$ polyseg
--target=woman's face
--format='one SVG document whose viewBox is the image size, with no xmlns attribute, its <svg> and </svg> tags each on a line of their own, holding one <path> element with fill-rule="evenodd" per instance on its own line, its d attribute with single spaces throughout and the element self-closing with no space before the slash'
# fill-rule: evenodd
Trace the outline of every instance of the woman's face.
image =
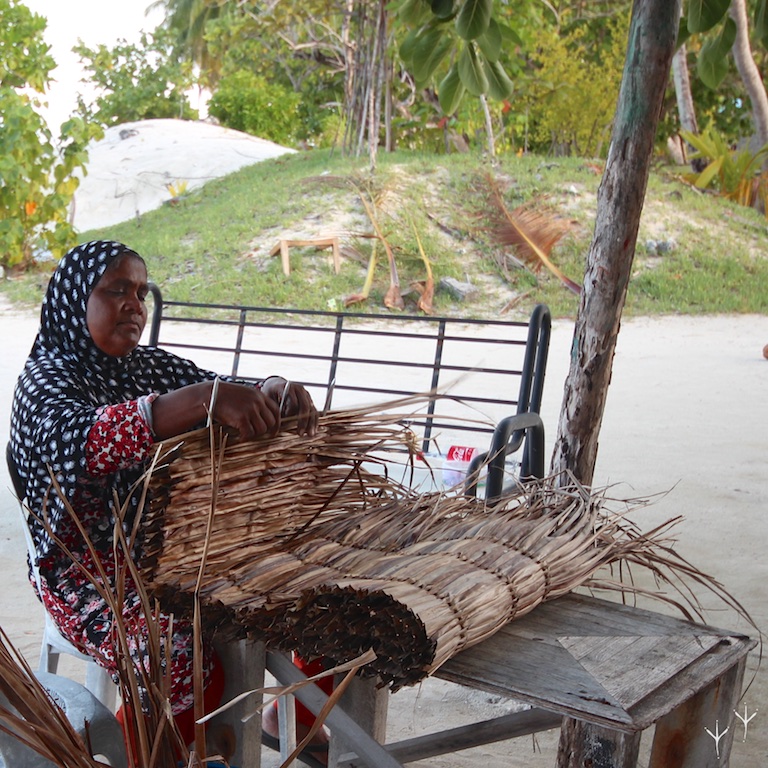
<svg viewBox="0 0 768 768">
<path fill-rule="evenodd" d="M 147 320 L 147 310 L 145 302 L 148 291 L 146 267 L 142 260 L 132 255 L 128 254 L 120 257 L 108 267 L 94 287 L 88 300 L 86 318 L 88 330 L 95 344 L 102 352 L 115 357 L 123 357 L 135 349 L 139 342 Z"/>
</svg>

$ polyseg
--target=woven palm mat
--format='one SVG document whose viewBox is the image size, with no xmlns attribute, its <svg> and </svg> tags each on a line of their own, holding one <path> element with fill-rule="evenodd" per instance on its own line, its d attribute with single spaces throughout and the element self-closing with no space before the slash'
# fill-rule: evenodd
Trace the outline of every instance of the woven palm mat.
<svg viewBox="0 0 768 768">
<path fill-rule="evenodd" d="M 603 511 L 601 498 L 576 487 L 561 489 L 549 480 L 534 483 L 492 508 L 455 492 L 417 493 L 360 464 L 380 447 L 411 443 L 411 436 L 393 417 L 359 410 L 322 415 L 316 436 L 307 438 L 284 432 L 271 439 L 237 444 L 218 431 L 201 430 L 161 445 L 150 477 L 141 572 L 147 586 L 165 607 L 188 612 L 197 586 L 209 628 L 225 626 L 234 634 L 257 636 L 273 648 L 296 651 L 306 658 L 325 656 L 342 663 L 372 648 L 378 657 L 371 669 L 394 689 L 420 680 L 461 650 L 488 637 L 512 619 L 587 582 L 600 567 L 618 560 L 652 561 L 658 543 L 641 534 L 620 515 Z"/>
</svg>

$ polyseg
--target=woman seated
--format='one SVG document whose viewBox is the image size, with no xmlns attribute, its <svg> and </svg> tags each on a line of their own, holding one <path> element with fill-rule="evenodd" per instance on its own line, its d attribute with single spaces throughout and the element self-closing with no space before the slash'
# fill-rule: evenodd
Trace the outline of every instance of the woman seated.
<svg viewBox="0 0 768 768">
<path fill-rule="evenodd" d="M 318 416 L 307 390 L 275 375 L 253 384 L 222 378 L 166 351 L 138 345 L 147 320 L 147 268 L 141 256 L 120 242 L 94 241 L 75 247 L 65 255 L 52 275 L 42 307 L 40 329 L 15 391 L 11 422 L 11 451 L 26 492 L 41 579 L 39 596 L 64 637 L 116 676 L 118 665 L 112 612 L 91 580 L 98 579 L 98 559 L 112 583 L 119 568 L 114 555 L 115 494 L 127 511 L 121 524 L 129 535 L 140 505 L 142 476 L 154 444 L 205 424 L 209 416 L 247 440 L 277 433 L 283 417 L 295 417 L 299 434 L 314 434 Z M 171 701 L 174 718 L 187 744 L 193 741 L 193 635 L 191 623 L 174 617 L 171 639 Z M 128 579 L 122 611 L 135 666 L 144 664 L 143 617 L 136 586 Z M 204 667 L 206 712 L 218 705 L 225 679 L 210 646 L 206 646 Z M 97 554 L 94 558 L 67 507 L 73 510 Z M 140 558 L 142 542 L 139 534 L 131 557 Z M 161 628 L 166 635 L 170 617 L 161 615 Z"/>
</svg>

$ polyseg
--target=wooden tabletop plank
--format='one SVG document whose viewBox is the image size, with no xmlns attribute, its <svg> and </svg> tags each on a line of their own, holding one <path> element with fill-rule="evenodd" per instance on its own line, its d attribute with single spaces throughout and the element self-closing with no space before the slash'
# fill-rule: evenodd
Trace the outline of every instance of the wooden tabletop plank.
<svg viewBox="0 0 768 768">
<path fill-rule="evenodd" d="M 542 605 L 526 616 L 511 622 L 491 638 L 455 656 L 435 672 L 437 677 L 493 692 L 576 718 L 629 731 L 643 729 L 729 669 L 755 645 L 755 641 L 740 634 L 586 596 L 570 595 Z"/>
<path fill-rule="evenodd" d="M 568 637 L 560 638 L 561 643 L 570 653 L 572 657 L 628 710 L 658 688 L 666 684 L 669 679 L 705 654 L 721 640 L 720 636 L 704 635 L 659 635 L 644 637 L 631 636 L 611 637 Z"/>
</svg>

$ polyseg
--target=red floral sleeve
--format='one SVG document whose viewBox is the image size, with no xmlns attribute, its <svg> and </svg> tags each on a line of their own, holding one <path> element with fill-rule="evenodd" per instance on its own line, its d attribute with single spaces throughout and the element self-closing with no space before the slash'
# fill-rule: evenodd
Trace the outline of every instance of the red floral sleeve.
<svg viewBox="0 0 768 768">
<path fill-rule="evenodd" d="M 154 441 L 151 425 L 146 416 L 146 398 L 114 405 L 107 405 L 98 409 L 96 420 L 89 433 L 85 448 L 87 471 L 92 475 L 110 474 L 118 470 L 135 464 L 143 460 Z"/>
</svg>

